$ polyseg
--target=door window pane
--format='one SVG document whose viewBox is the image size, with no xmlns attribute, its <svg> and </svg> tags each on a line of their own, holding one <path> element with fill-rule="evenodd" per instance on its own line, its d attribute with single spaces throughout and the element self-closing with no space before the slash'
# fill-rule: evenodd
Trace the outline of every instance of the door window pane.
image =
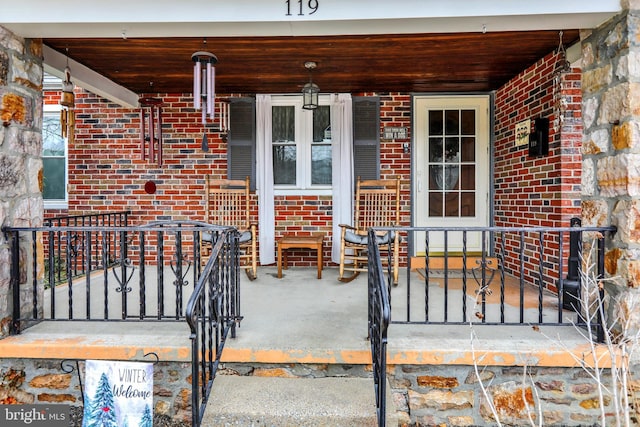
<svg viewBox="0 0 640 427">
<path fill-rule="evenodd" d="M 439 110 L 429 110 L 429 134 L 433 136 L 443 135 L 443 112 Z"/>
<path fill-rule="evenodd" d="M 461 160 L 464 162 L 475 162 L 475 144 L 476 142 L 474 137 L 462 137 L 461 140 Z"/>
<path fill-rule="evenodd" d="M 458 217 L 460 213 L 459 208 L 459 193 L 455 192 L 450 192 L 445 194 L 445 212 L 444 216 L 449 217 Z"/>
<path fill-rule="evenodd" d="M 445 110 L 445 131 L 446 135 L 459 135 L 460 124 L 459 115 L 459 110 Z"/>
<path fill-rule="evenodd" d="M 461 177 L 460 181 L 461 181 L 460 189 L 465 190 L 475 190 L 475 165 L 461 165 Z"/>
<path fill-rule="evenodd" d="M 460 154 L 459 137 L 446 137 L 445 158 L 445 163 L 455 163 L 459 162 L 460 158 Z"/>
<path fill-rule="evenodd" d="M 429 163 L 438 162 L 442 162 L 444 157 L 443 152 L 443 138 L 429 138 Z"/>
<path fill-rule="evenodd" d="M 429 165 L 429 190 L 440 190 L 444 189 L 444 182 L 443 165 Z"/>
<path fill-rule="evenodd" d="M 429 217 L 443 217 L 443 200 L 442 193 L 438 192 L 429 192 Z"/>
<path fill-rule="evenodd" d="M 461 195 L 461 216 L 475 216 L 475 192 L 462 192 Z"/>
<path fill-rule="evenodd" d="M 475 110 L 461 110 L 461 135 L 475 135 L 476 128 L 475 119 Z"/>
<path fill-rule="evenodd" d="M 444 190 L 454 190 L 458 189 L 459 176 L 460 172 L 460 167 L 457 165 L 448 165 L 444 167 Z"/>
</svg>

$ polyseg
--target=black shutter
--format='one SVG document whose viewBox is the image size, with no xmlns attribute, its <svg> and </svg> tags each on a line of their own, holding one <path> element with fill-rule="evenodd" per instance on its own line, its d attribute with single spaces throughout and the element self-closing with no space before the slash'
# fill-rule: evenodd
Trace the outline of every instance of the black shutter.
<svg viewBox="0 0 640 427">
<path fill-rule="evenodd" d="M 243 179 L 247 176 L 250 176 L 251 189 L 255 191 L 256 183 L 256 131 L 255 98 L 231 98 L 230 109 L 230 119 L 229 132 L 227 144 L 227 174 L 229 179 Z"/>
<path fill-rule="evenodd" d="M 379 97 L 353 97 L 353 137 L 354 179 L 360 177 L 363 179 L 379 179 L 380 175 L 380 145 L 379 141 L 380 129 L 380 116 Z"/>
</svg>

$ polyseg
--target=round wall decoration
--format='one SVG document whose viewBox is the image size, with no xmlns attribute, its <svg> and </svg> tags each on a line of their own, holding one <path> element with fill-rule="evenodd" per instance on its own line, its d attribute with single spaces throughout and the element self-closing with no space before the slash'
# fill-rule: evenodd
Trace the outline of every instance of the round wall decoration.
<svg viewBox="0 0 640 427">
<path fill-rule="evenodd" d="M 151 181 L 147 181 L 144 185 L 144 189 L 147 194 L 154 194 L 156 191 L 156 186 L 155 182 Z"/>
</svg>

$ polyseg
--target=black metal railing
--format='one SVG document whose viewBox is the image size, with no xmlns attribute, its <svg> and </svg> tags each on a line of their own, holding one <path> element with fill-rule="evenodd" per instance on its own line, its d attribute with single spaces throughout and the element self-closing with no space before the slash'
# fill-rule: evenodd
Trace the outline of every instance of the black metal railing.
<svg viewBox="0 0 640 427">
<path fill-rule="evenodd" d="M 591 233 L 593 240 L 596 267 L 599 277 L 604 276 L 604 240 L 607 233 L 615 232 L 615 227 L 553 227 L 543 228 L 521 227 L 454 227 L 446 228 L 424 227 L 406 227 L 394 229 L 414 245 L 422 238 L 425 255 L 411 259 L 407 264 L 406 285 L 398 287 L 407 293 L 401 297 L 393 291 L 394 323 L 427 324 L 467 324 L 472 321 L 484 324 L 519 325 L 543 324 L 548 325 L 572 325 L 581 319 L 575 319 L 580 296 L 565 292 L 568 272 L 577 268 L 570 256 L 570 235 Z M 470 241 L 474 241 L 481 249 L 474 253 L 470 248 Z M 438 255 L 433 255 L 433 245 L 438 240 Z M 569 306 L 575 306 L 576 310 L 565 310 Z"/>
<path fill-rule="evenodd" d="M 379 427 L 385 427 L 386 411 L 386 365 L 387 331 L 390 320 L 389 290 L 385 282 L 379 250 L 373 230 L 370 230 L 368 241 L 368 251 L 370 255 L 368 261 L 368 329 L 372 358 L 372 364 L 375 392 L 376 408 Z"/>
<path fill-rule="evenodd" d="M 45 274 L 44 279 L 47 286 L 66 282 L 69 277 L 75 278 L 83 275 L 90 271 L 98 269 L 104 264 L 108 267 L 114 265 L 116 253 L 116 241 L 115 234 L 106 232 L 105 236 L 94 233 L 67 233 L 63 235 L 55 230 L 61 227 L 125 227 L 129 225 L 130 210 L 119 212 L 97 213 L 90 214 L 52 217 L 43 220 L 43 226 L 49 228 L 48 232 L 43 234 L 43 248 L 48 261 L 45 265 Z"/>
<path fill-rule="evenodd" d="M 123 321 L 186 321 L 190 328 L 192 367 L 192 426 L 199 427 L 201 422 L 227 336 L 235 337 L 236 326 L 241 320 L 240 307 L 238 230 L 232 228 L 191 221 L 160 221 L 141 226 L 50 226 L 35 228 L 7 227 L 3 229 L 11 248 L 11 284 L 13 295 L 13 318 L 11 324 L 11 333 L 16 334 L 31 324 L 42 320 Z M 97 269 L 88 254 L 83 258 L 85 275 L 80 279 L 69 273 L 65 283 L 44 288 L 44 266 L 50 259 L 41 248 L 43 236 L 52 234 L 57 237 L 52 241 L 68 245 L 73 242 L 72 236 L 79 236 L 78 241 L 97 242 L 101 245 L 97 250 L 104 258 Z M 200 247 L 204 239 L 209 247 L 207 263 L 202 258 Z M 113 255 L 113 267 L 104 261 L 109 252 Z M 96 250 L 93 244 L 82 246 L 88 252 Z M 59 253 L 54 245 L 52 254 Z"/>
<path fill-rule="evenodd" d="M 379 248 L 371 243 L 368 249 L 368 324 L 379 427 L 385 426 L 386 404 L 385 398 L 387 329 L 389 324 L 421 324 L 425 325 L 478 323 L 493 325 L 584 325 L 585 319 L 582 315 L 580 288 L 565 289 L 565 283 L 574 286 L 576 277 L 583 277 L 581 271 L 584 262 L 595 264 L 596 280 L 604 277 L 605 238 L 616 231 L 616 227 L 581 227 L 578 221 L 571 221 L 572 227 L 560 228 L 454 227 L 448 228 L 424 227 L 378 228 L 369 230 L 369 242 L 375 242 L 375 233 L 388 232 L 399 233 L 414 249 L 418 239 L 422 239 L 425 255 L 408 260 L 406 269 L 405 282 L 395 288 L 389 262 L 385 272 L 382 265 Z M 592 327 L 596 332 L 595 341 L 603 342 L 606 329 L 600 316 L 601 310 L 597 310 Z M 472 238 L 480 247 L 480 252 L 471 252 L 469 242 Z M 438 242 L 437 256 L 433 255 L 434 240 Z M 390 256 L 392 249 L 389 244 L 382 248 Z M 585 256 L 586 245 L 590 246 L 590 258 Z M 601 305 L 605 296 L 599 291 Z"/>
<path fill-rule="evenodd" d="M 171 222 L 171 221 L 153 223 L 143 226 L 55 226 L 32 228 L 7 227 L 3 229 L 11 247 L 11 283 L 13 295 L 13 308 L 12 333 L 17 333 L 31 323 L 43 320 L 100 320 L 185 320 L 185 305 L 200 277 L 202 262 L 200 251 L 201 237 L 203 233 L 225 239 L 234 229 L 190 221 Z M 70 274 L 71 262 L 66 262 L 67 280 L 55 286 L 45 286 L 44 266 L 52 263 L 52 254 L 59 252 L 56 246 L 50 246 L 49 252 L 40 250 L 44 236 L 56 235 L 50 242 L 67 245 L 66 252 L 70 253 L 74 236 L 80 236 L 79 241 L 97 242 L 102 259 L 98 266 L 93 265 L 91 252 L 96 251 L 94 244 L 81 247 L 86 253 L 82 269 L 85 273 L 81 278 Z M 49 283 L 55 283 L 53 270 L 48 269 Z M 106 262 L 107 254 L 111 254 L 113 263 Z"/>
<path fill-rule="evenodd" d="M 187 304 L 186 318 L 191 330 L 192 360 L 192 426 L 200 426 L 215 377 L 224 345 L 229 334 L 234 338 L 236 325 L 241 321 L 240 306 L 238 232 L 218 236 L 215 240 L 210 258 L 205 266 L 192 294 Z"/>
</svg>

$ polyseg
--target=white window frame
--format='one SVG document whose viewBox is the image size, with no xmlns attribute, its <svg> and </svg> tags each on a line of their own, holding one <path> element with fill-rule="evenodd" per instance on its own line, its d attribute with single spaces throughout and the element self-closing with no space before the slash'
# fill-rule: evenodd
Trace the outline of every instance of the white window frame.
<svg viewBox="0 0 640 427">
<path fill-rule="evenodd" d="M 44 209 L 68 209 L 68 175 L 69 167 L 68 162 L 69 158 L 68 145 L 68 139 L 63 137 L 65 146 L 65 175 L 64 177 L 65 199 L 43 199 L 43 203 Z M 57 115 L 59 118 L 62 107 L 57 104 L 43 104 L 43 126 L 44 124 L 44 116 Z M 42 143 L 44 148 L 44 135 L 43 137 Z M 41 158 L 45 158 L 44 157 L 41 153 Z"/>
<path fill-rule="evenodd" d="M 311 154 L 313 134 L 313 111 L 302 109 L 303 102 L 302 95 L 272 95 L 271 100 L 272 106 L 294 106 L 295 110 L 295 116 L 296 166 L 296 185 L 274 185 L 274 195 L 332 195 L 332 185 L 311 185 Z M 330 105 L 330 95 L 319 95 L 319 105 Z"/>
</svg>

